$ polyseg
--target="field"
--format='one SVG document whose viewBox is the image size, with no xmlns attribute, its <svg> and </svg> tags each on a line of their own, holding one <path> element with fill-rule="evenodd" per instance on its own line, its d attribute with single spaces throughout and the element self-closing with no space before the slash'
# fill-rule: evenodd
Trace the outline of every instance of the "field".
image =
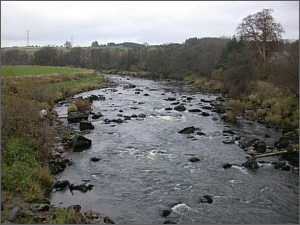
<svg viewBox="0 0 300 225">
<path fill-rule="evenodd" d="M 57 67 L 49 67 L 31 66 L 1 66 L 1 77 L 14 77 L 30 75 L 41 75 L 50 74 L 73 73 L 77 73 L 79 72 L 84 73 L 91 72 L 90 70 L 82 69 L 69 68 Z"/>
</svg>

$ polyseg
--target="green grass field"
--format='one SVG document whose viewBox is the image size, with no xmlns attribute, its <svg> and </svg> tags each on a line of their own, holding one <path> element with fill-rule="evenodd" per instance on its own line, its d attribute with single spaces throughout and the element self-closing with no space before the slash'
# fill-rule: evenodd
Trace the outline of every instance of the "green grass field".
<svg viewBox="0 0 300 225">
<path fill-rule="evenodd" d="M 14 77 L 30 75 L 38 75 L 53 74 L 58 73 L 56 74 L 67 73 L 72 73 L 85 72 L 83 73 L 91 72 L 90 70 L 82 69 L 71 68 L 55 67 L 51 67 L 33 66 L 1 66 L 1 77 Z"/>
</svg>

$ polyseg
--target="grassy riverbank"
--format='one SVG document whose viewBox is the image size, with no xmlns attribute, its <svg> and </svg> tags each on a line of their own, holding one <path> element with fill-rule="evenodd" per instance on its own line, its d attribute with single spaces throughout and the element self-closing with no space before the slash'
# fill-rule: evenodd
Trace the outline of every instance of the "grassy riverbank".
<svg viewBox="0 0 300 225">
<path fill-rule="evenodd" d="M 54 112 L 51 111 L 52 105 L 60 99 L 69 97 L 81 92 L 100 88 L 106 85 L 108 81 L 102 76 L 99 76 L 95 71 L 65 68 L 37 67 L 1 67 L 1 87 L 1 190 L 1 194 L 6 197 L 1 198 L 5 210 L 2 213 L 1 221 L 3 222 L 8 216 L 8 212 L 7 208 L 12 203 L 21 203 L 13 201 L 20 198 L 29 202 L 41 201 L 44 189 L 51 186 L 50 175 L 47 164 L 50 154 L 50 150 L 53 145 L 55 134 L 54 128 L 52 126 Z M 50 117 L 42 119 L 39 113 L 42 109 L 48 110 Z M 34 221 L 28 221 L 29 224 Z"/>
<path fill-rule="evenodd" d="M 223 97 L 231 97 L 231 99 L 228 103 L 229 110 L 226 114 L 228 120 L 235 123 L 237 116 L 242 116 L 246 119 L 263 123 L 270 127 L 278 128 L 286 130 L 296 130 L 299 135 L 299 98 L 287 90 L 278 87 L 267 81 L 256 80 L 248 83 L 247 89 L 249 90 L 247 94 L 235 95 L 230 93 L 224 94 L 225 93 L 219 95 Z M 189 77 L 186 80 L 190 82 L 199 90 L 205 92 L 222 93 L 224 83 L 216 79 L 195 78 Z"/>
</svg>

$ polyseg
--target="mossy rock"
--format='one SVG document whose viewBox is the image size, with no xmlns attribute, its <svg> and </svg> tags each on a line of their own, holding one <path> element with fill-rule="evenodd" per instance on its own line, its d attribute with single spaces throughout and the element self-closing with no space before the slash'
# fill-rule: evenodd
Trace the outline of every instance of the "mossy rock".
<svg viewBox="0 0 300 225">
<path fill-rule="evenodd" d="M 290 143 L 289 142 L 288 140 L 281 140 L 283 141 L 275 142 L 275 144 L 274 144 L 277 149 L 283 149 L 288 147 Z"/>
<path fill-rule="evenodd" d="M 88 113 L 82 112 L 70 112 L 69 114 L 68 112 L 68 116 L 67 119 L 69 123 L 79 123 L 82 119 L 87 120 L 89 115 Z"/>
<path fill-rule="evenodd" d="M 71 148 L 75 151 L 81 151 L 87 149 L 91 146 L 92 141 L 89 139 L 88 139 L 82 135 L 79 135 L 81 134 L 71 132 L 68 136 L 63 139 L 63 143 L 65 143 Z"/>
</svg>

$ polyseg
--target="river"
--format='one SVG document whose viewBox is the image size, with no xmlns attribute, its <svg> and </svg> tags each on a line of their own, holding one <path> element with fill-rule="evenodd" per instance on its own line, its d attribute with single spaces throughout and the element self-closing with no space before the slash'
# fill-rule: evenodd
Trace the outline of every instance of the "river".
<svg viewBox="0 0 300 225">
<path fill-rule="evenodd" d="M 83 211 L 104 212 L 117 223 L 144 224 L 161 224 L 167 220 L 186 224 L 197 223 L 201 224 L 232 223 L 268 224 L 283 223 L 299 223 L 299 172 L 295 170 L 286 171 L 274 169 L 272 162 L 279 161 L 278 157 L 265 158 L 259 163 L 260 169 L 253 171 L 241 166 L 247 155 L 238 145 L 238 140 L 233 144 L 226 144 L 222 142 L 232 138 L 223 134 L 224 129 L 234 131 L 234 136 L 240 136 L 243 140 L 262 139 L 271 147 L 283 134 L 257 123 L 239 119 L 237 124 L 233 125 L 220 120 L 220 115 L 209 110 L 210 103 L 200 99 L 215 100 L 218 96 L 196 92 L 191 85 L 176 81 L 157 81 L 114 75 L 105 75 L 117 83 L 117 87 L 90 91 L 75 96 L 84 98 L 93 95 L 105 95 L 105 100 L 93 102 L 92 108 L 95 113 L 101 112 L 104 116 L 97 119 L 89 119 L 96 129 L 86 132 L 85 137 L 92 139 L 92 146 L 87 150 L 76 153 L 64 153 L 66 157 L 72 159 L 73 164 L 66 167 L 63 173 L 56 176 L 59 180 L 68 180 L 72 183 L 80 184 L 87 182 L 94 185 L 93 189 L 85 193 L 78 191 L 70 192 L 68 188 L 51 194 L 51 204 L 66 207 L 77 204 L 81 205 Z M 171 104 L 177 101 L 184 102 L 187 109 L 197 109 L 208 112 L 211 116 L 204 116 L 199 112 L 169 110 L 165 108 L 177 106 Z M 178 133 L 182 128 L 193 126 L 200 129 L 192 135 Z M 134 114 L 139 115 L 121 123 L 105 123 L 104 119 L 123 119 Z M 67 116 L 67 105 L 56 108 L 60 116 Z M 199 202 L 204 195 L 210 195 L 213 200 L 212 204 Z M 226 162 L 234 165 L 226 170 L 221 166 Z M 166 217 L 162 217 L 163 210 L 170 210 L 171 214 Z M 128 83 L 134 84 L 137 88 L 125 88 Z M 78 125 L 68 125 L 67 121 L 63 120 L 65 124 L 79 130 Z M 196 162 L 188 161 L 194 156 L 200 160 Z M 92 156 L 100 158 L 98 162 L 91 161 Z M 176 98 L 176 101 L 166 101 L 169 97 Z M 206 135 L 196 135 L 201 132 Z M 268 133 L 271 137 L 265 138 Z"/>
</svg>

